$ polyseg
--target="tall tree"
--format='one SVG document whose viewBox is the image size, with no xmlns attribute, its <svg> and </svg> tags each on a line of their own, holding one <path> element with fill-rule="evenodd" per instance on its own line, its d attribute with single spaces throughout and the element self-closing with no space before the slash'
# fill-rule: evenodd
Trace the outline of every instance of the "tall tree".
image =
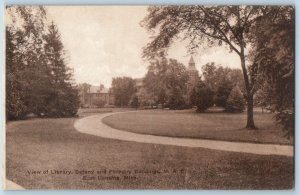
<svg viewBox="0 0 300 195">
<path fill-rule="evenodd" d="M 173 59 L 167 59 L 164 57 L 162 57 L 153 62 L 150 65 L 148 71 L 144 80 L 146 90 L 150 93 L 154 95 L 156 100 L 158 104 L 162 104 L 162 106 L 168 106 L 173 109 L 179 109 L 184 107 L 186 96 L 185 98 L 186 92 L 186 84 L 188 79 L 188 75 L 184 65 Z"/>
<path fill-rule="evenodd" d="M 200 80 L 192 91 L 190 98 L 190 102 L 193 103 L 191 104 L 197 107 L 197 112 L 203 112 L 210 107 L 213 106 L 213 101 L 214 93 L 209 86 L 207 86 L 204 82 Z"/>
<path fill-rule="evenodd" d="M 12 119 L 16 119 L 23 118 L 28 112 L 28 108 L 25 104 L 25 96 L 22 92 L 23 86 L 21 80 L 22 73 L 21 64 L 19 60 L 18 55 L 15 51 L 17 50 L 17 44 L 15 41 L 20 33 L 20 31 L 14 32 L 8 26 L 6 29 L 6 117 L 8 120 Z"/>
<path fill-rule="evenodd" d="M 231 81 L 226 80 L 222 80 L 222 85 L 219 85 L 215 94 L 215 96 L 214 101 L 217 106 L 225 107 L 226 106 L 226 102 L 231 91 L 233 87 L 233 83 L 229 82 Z"/>
<path fill-rule="evenodd" d="M 238 86 L 235 86 L 231 91 L 226 103 L 225 111 L 228 112 L 233 112 L 231 113 L 239 112 L 243 112 L 244 110 L 245 104 L 242 92 L 241 91 Z"/>
<path fill-rule="evenodd" d="M 46 20 L 46 13 L 44 8 L 40 6 L 36 7 L 26 6 L 7 6 L 6 11 L 7 17 L 9 22 L 6 24 L 7 36 L 7 40 L 6 44 L 12 49 L 13 47 L 13 55 L 8 55 L 6 59 L 7 75 L 7 84 L 14 83 L 12 86 L 7 86 L 7 92 L 10 94 L 16 94 L 16 98 L 7 97 L 7 109 L 12 105 L 18 105 L 27 110 L 22 115 L 32 112 L 34 113 L 38 110 L 43 108 L 44 97 L 45 97 L 43 93 L 45 89 L 43 86 L 48 86 L 48 80 L 45 76 L 46 69 L 44 61 L 45 57 L 43 36 L 46 32 L 46 28 L 45 24 Z M 10 117 L 16 119 L 25 117 L 18 114 L 14 114 Z"/>
<path fill-rule="evenodd" d="M 254 49 L 250 52 L 253 62 L 256 66 L 256 72 L 258 72 L 259 77 L 258 77 L 261 89 L 263 92 L 263 96 L 260 96 L 260 100 L 263 105 L 267 105 L 270 110 L 276 113 L 276 120 L 282 125 L 288 136 L 293 135 L 294 125 L 294 93 L 295 71 L 295 23 L 294 8 L 290 6 L 283 7 L 273 7 L 264 17 L 260 17 L 252 30 L 254 38 L 253 41 Z"/>
<path fill-rule="evenodd" d="M 7 56 L 6 61 L 7 73 L 7 90 L 8 94 L 7 101 L 8 119 L 11 118 L 17 119 L 22 118 L 29 113 L 33 113 L 42 116 L 68 116 L 76 114 L 78 107 L 79 101 L 77 92 L 72 85 L 71 76 L 62 55 L 63 46 L 60 39 L 58 31 L 53 23 L 49 26 L 46 24 L 48 23 L 46 11 L 42 6 L 8 6 L 6 10 L 7 16 L 9 21 L 6 25 L 7 35 Z"/>
<path fill-rule="evenodd" d="M 129 106 L 130 101 L 132 97 L 136 92 L 137 90 L 135 84 L 135 82 L 132 78 L 128 77 L 116 77 L 118 78 L 113 78 L 112 83 L 112 93 L 114 94 L 115 98 L 115 104 L 118 106 L 125 107 Z"/>
<path fill-rule="evenodd" d="M 60 34 L 56 26 L 52 21 L 48 28 L 48 33 L 44 36 L 45 44 L 46 64 L 48 72 L 46 73 L 50 79 L 50 85 L 47 89 L 48 95 L 45 103 L 48 109 L 46 112 L 48 116 L 60 116 L 58 117 L 66 116 L 70 116 L 75 115 L 79 106 L 79 98 L 76 94 L 77 90 L 72 83 L 72 73 L 70 69 L 66 65 L 65 55 L 64 51 L 64 47 L 62 43 Z"/>
<path fill-rule="evenodd" d="M 223 67 L 219 65 L 215 65 L 214 63 L 208 63 L 203 66 L 202 67 L 203 80 L 206 85 L 211 88 L 215 95 L 214 100 L 215 104 L 218 106 L 225 107 L 227 99 L 233 87 L 237 85 L 243 89 L 245 89 L 244 81 L 242 71 L 239 69 L 232 69 L 228 67 Z"/>
<path fill-rule="evenodd" d="M 252 6 L 155 6 L 148 8 L 148 14 L 142 22 L 142 25 L 150 31 L 158 29 L 158 34 L 154 38 L 144 49 L 144 57 L 153 58 L 159 53 L 166 52 L 166 50 L 173 42 L 176 37 L 181 36 L 190 40 L 189 48 L 193 50 L 198 49 L 203 42 L 207 42 L 212 46 L 217 44 L 220 45 L 225 44 L 229 49 L 237 54 L 240 58 L 246 92 L 247 108 L 247 121 L 246 128 L 254 129 L 255 128 L 253 116 L 253 88 L 254 84 L 250 78 L 250 74 L 246 66 L 246 49 L 249 44 L 249 38 L 250 30 L 256 19 L 259 16 L 267 9 L 266 7 Z"/>
</svg>

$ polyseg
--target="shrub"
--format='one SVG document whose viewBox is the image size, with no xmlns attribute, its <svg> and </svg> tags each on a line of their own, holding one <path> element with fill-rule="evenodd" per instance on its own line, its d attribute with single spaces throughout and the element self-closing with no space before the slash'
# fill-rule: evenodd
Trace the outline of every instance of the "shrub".
<svg viewBox="0 0 300 195">
<path fill-rule="evenodd" d="M 228 98 L 226 102 L 226 104 L 225 111 L 227 112 L 236 113 L 243 112 L 245 108 L 245 101 L 242 93 L 238 86 L 237 86 L 232 89 Z"/>
<path fill-rule="evenodd" d="M 37 112 L 33 113 L 41 117 L 71 117 L 76 115 L 79 108 L 80 102 L 77 90 L 70 86 L 67 87 L 63 89 L 58 89 L 55 91 L 55 95 L 47 97 L 50 98 L 46 106 L 44 106 L 44 109 L 39 109 Z"/>
<path fill-rule="evenodd" d="M 17 93 L 11 94 L 11 93 L 7 95 L 6 106 L 6 116 L 7 120 L 23 119 L 28 112 L 27 110 L 28 110 L 26 106 L 22 100 L 20 96 L 21 95 Z"/>
<path fill-rule="evenodd" d="M 197 112 L 203 112 L 208 108 L 212 106 L 213 106 L 213 99 L 214 95 L 213 91 L 202 82 L 200 82 L 192 91 L 190 98 L 192 105 L 196 106 L 197 108 Z"/>
</svg>

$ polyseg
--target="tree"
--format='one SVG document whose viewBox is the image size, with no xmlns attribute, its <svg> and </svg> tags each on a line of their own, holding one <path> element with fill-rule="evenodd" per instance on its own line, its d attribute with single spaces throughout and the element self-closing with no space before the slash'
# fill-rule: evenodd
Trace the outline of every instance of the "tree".
<svg viewBox="0 0 300 195">
<path fill-rule="evenodd" d="M 73 110 L 77 110 L 79 107 L 79 101 L 78 92 L 72 84 L 72 73 L 70 69 L 66 65 L 64 54 L 64 48 L 62 43 L 60 34 L 56 26 L 52 21 L 48 28 L 48 33 L 44 37 L 45 42 L 46 64 L 48 69 L 47 73 L 47 77 L 51 79 L 47 90 L 49 94 L 49 98 L 47 98 L 45 103 L 48 110 L 45 110 L 46 116 L 51 116 L 58 117 L 71 116 L 77 113 Z M 72 109 L 69 109 L 71 105 Z"/>
<path fill-rule="evenodd" d="M 137 95 L 133 95 L 130 102 L 131 107 L 136 108 L 136 110 L 139 106 L 139 99 Z"/>
<path fill-rule="evenodd" d="M 214 63 L 208 63 L 202 67 L 203 79 L 204 83 L 209 87 L 211 88 L 215 95 L 214 99 L 214 103 L 218 106 L 225 107 L 227 99 L 233 87 L 233 86 L 237 85 L 243 89 L 245 88 L 244 85 L 243 75 L 241 70 L 239 69 L 232 69 L 228 67 L 223 67 L 219 65 L 215 65 Z M 245 91 L 244 89 L 243 92 Z"/>
<path fill-rule="evenodd" d="M 237 112 L 243 112 L 245 108 L 245 104 L 243 95 L 241 91 L 238 86 L 235 86 L 231 91 L 226 103 L 225 111 L 228 112 L 234 113 Z"/>
<path fill-rule="evenodd" d="M 46 26 L 45 27 L 46 15 L 45 10 L 42 6 L 37 7 L 15 6 L 7 6 L 6 9 L 7 17 L 11 19 L 6 25 L 6 31 L 7 35 L 6 42 L 7 47 L 6 50 L 7 54 L 6 59 L 6 84 L 7 96 L 6 101 L 7 119 L 20 119 L 24 118 L 26 114 L 36 111 L 39 108 L 41 108 L 40 103 L 44 102 L 44 90 L 41 86 L 47 86 L 49 80 L 45 75 L 46 69 L 44 61 L 45 57 L 43 38 Z"/>
<path fill-rule="evenodd" d="M 132 78 L 128 77 L 116 77 L 118 78 L 113 78 L 112 83 L 112 93 L 114 94 L 115 98 L 115 102 L 116 106 L 124 107 L 129 106 L 129 105 L 131 98 L 136 91 L 135 82 Z"/>
<path fill-rule="evenodd" d="M 60 39 L 59 33 L 54 23 L 48 26 L 46 10 L 41 6 L 37 7 L 27 6 L 8 6 L 6 10 L 11 21 L 6 27 L 7 33 L 7 57 L 6 61 L 7 73 L 7 91 L 9 95 L 7 97 L 7 113 L 8 119 L 18 119 L 23 118 L 27 113 L 33 113 L 39 116 L 61 117 L 66 116 L 72 116 L 76 114 L 79 104 L 79 99 L 77 89 L 73 86 L 71 78 L 72 74 L 67 67 L 63 55 L 63 45 Z"/>
<path fill-rule="evenodd" d="M 182 109 L 186 108 L 186 101 L 184 97 L 180 88 L 176 87 L 174 88 L 173 88 L 168 98 L 167 106 L 171 109 Z"/>
<path fill-rule="evenodd" d="M 143 50 L 144 57 L 151 58 L 155 57 L 158 53 L 165 52 L 168 47 L 172 44 L 174 39 L 181 36 L 190 40 L 189 49 L 195 51 L 203 42 L 207 42 L 210 46 L 221 45 L 224 43 L 229 47 L 230 51 L 234 51 L 240 58 L 246 92 L 245 96 L 247 101 L 247 121 L 246 128 L 253 129 L 255 128 L 253 117 L 253 88 L 255 79 L 250 79 L 250 73 L 246 66 L 245 49 L 249 45 L 250 39 L 249 41 L 250 30 L 258 17 L 268 10 L 268 7 L 250 6 L 156 6 L 148 8 L 148 14 L 142 22 L 142 25 L 150 31 L 155 31 L 155 29 L 159 28 L 158 33 L 149 44 Z"/>
<path fill-rule="evenodd" d="M 79 99 L 78 94 L 76 95 L 77 91 L 71 82 L 72 74 L 70 70 L 66 65 L 64 54 L 64 48 L 61 39 L 60 34 L 55 24 L 52 22 L 48 28 L 48 32 L 45 36 L 44 34 L 46 59 L 47 73 L 46 71 L 47 76 L 50 80 L 49 86 L 47 87 L 46 96 L 47 94 L 46 100 L 42 105 L 46 108 L 44 111 L 46 116 L 53 117 L 58 117 L 71 116 L 77 113 L 73 110 L 77 110 L 79 107 Z M 39 109 L 37 114 L 39 114 L 41 109 Z M 71 105 L 72 109 L 69 109 Z"/>
<path fill-rule="evenodd" d="M 138 98 L 140 106 L 153 106 L 155 104 L 156 100 L 153 94 L 148 92 L 145 88 L 141 88 L 137 93 Z"/>
<path fill-rule="evenodd" d="M 190 99 L 191 104 L 197 107 L 197 112 L 203 112 L 208 108 L 212 106 L 213 106 L 213 98 L 214 94 L 212 90 L 201 81 L 199 81 L 199 82 L 196 86 L 192 91 Z"/>
<path fill-rule="evenodd" d="M 25 98 L 23 93 L 22 92 L 22 84 L 20 80 L 22 73 L 20 70 L 20 64 L 18 61 L 18 57 L 16 54 L 17 45 L 14 42 L 15 39 L 17 39 L 17 34 L 21 33 L 20 31 L 13 33 L 11 29 L 8 26 L 6 29 L 6 117 L 8 120 L 15 119 L 23 119 L 28 112 L 28 108 L 25 104 Z"/>
<path fill-rule="evenodd" d="M 261 107 L 262 111 L 263 114 L 265 108 L 268 108 L 268 106 L 270 99 L 268 97 L 268 93 L 266 89 L 267 88 L 260 88 L 259 91 L 258 89 L 254 95 L 254 105 L 260 107 Z"/>
<path fill-rule="evenodd" d="M 164 57 L 161 57 L 150 64 L 148 71 L 144 79 L 145 87 L 148 93 L 152 94 L 155 98 L 157 104 L 162 104 L 163 107 L 166 106 L 170 107 L 172 109 L 181 109 L 185 106 L 186 83 L 188 79 L 188 75 L 184 65 L 180 63 L 173 59 L 168 60 Z"/>
<path fill-rule="evenodd" d="M 275 113 L 275 119 L 282 125 L 284 130 L 287 132 L 287 136 L 293 135 L 294 127 L 294 93 L 295 71 L 295 23 L 294 8 L 290 6 L 282 6 L 278 7 L 272 7 L 267 14 L 259 18 L 252 30 L 253 36 L 254 36 L 253 41 L 254 49 L 250 52 L 253 62 L 256 66 L 256 72 L 258 72 L 260 82 L 259 86 L 264 93 L 263 96 L 263 102 L 268 105 L 269 109 Z"/>
<path fill-rule="evenodd" d="M 83 104 L 91 104 L 91 97 L 88 96 L 88 94 L 90 91 L 91 85 L 87 83 L 83 83 L 78 85 L 78 90 L 81 91 L 82 95 Z M 85 105 L 80 105 L 83 106 Z"/>
<path fill-rule="evenodd" d="M 231 82 L 227 80 L 223 80 L 223 84 L 220 85 L 217 90 L 215 96 L 214 101 L 216 105 L 222 107 L 226 107 L 226 102 L 231 91 L 233 87 Z"/>
</svg>

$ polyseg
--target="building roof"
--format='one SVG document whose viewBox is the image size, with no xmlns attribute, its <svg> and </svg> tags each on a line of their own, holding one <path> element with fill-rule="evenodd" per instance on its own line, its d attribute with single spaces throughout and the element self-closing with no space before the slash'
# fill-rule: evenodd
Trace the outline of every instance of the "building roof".
<svg viewBox="0 0 300 195">
<path fill-rule="evenodd" d="M 198 70 L 196 68 L 194 60 L 192 56 L 191 57 L 189 61 L 189 65 L 187 69 L 189 72 L 198 72 Z"/>
<path fill-rule="evenodd" d="M 105 87 L 103 87 L 100 91 L 100 86 L 91 86 L 89 92 L 90 93 L 109 93 L 109 89 Z"/>
<path fill-rule="evenodd" d="M 193 57 L 192 55 L 189 61 L 189 65 L 194 64 L 195 64 Z"/>
</svg>

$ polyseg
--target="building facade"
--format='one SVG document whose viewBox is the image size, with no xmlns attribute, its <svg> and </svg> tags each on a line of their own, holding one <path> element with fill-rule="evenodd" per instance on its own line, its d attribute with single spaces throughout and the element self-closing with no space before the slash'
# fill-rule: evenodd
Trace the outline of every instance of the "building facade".
<svg viewBox="0 0 300 195">
<path fill-rule="evenodd" d="M 85 89 L 87 90 L 81 89 L 79 90 L 79 94 L 81 105 L 81 107 L 102 107 L 112 105 L 114 105 L 114 96 L 112 93 L 111 94 L 109 89 L 104 87 L 105 86 L 99 85 L 101 86 L 90 86 Z"/>
<path fill-rule="evenodd" d="M 194 60 L 192 56 L 191 57 L 188 64 L 187 70 L 189 78 L 188 77 L 187 88 L 187 97 L 190 97 L 191 93 L 192 93 L 192 91 L 197 84 L 199 80 L 200 79 L 198 70 L 196 68 Z"/>
</svg>

